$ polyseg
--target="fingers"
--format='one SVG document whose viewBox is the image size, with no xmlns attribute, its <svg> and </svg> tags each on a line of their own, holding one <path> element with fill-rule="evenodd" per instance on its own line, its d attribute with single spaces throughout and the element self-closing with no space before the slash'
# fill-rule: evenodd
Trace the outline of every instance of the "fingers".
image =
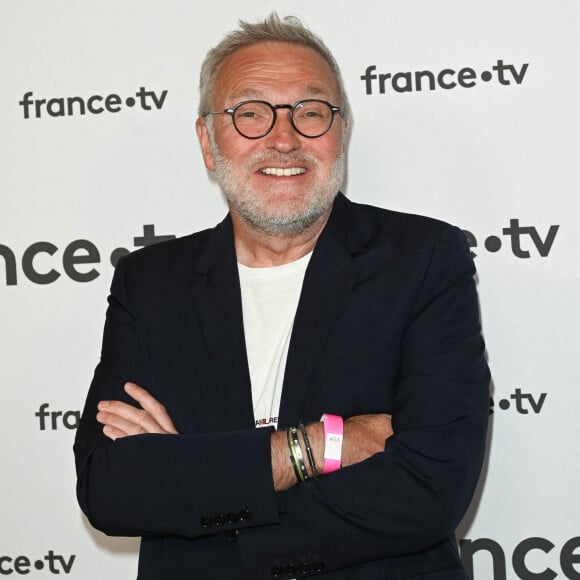
<svg viewBox="0 0 580 580">
<path fill-rule="evenodd" d="M 136 408 L 120 401 L 102 401 L 98 405 L 97 421 L 115 430 L 115 437 L 136 435 L 146 433 L 153 433 L 160 432 L 160 426 L 155 424 L 154 420 L 148 416 L 144 410 Z"/>
<path fill-rule="evenodd" d="M 140 404 L 141 408 L 119 401 L 101 401 L 98 405 L 97 421 L 103 424 L 103 433 L 112 440 L 124 437 L 147 433 L 168 434 L 178 434 L 171 419 L 164 406 L 153 397 L 144 389 L 133 383 L 126 383 L 125 390 L 130 396 Z"/>
<path fill-rule="evenodd" d="M 134 383 L 129 382 L 126 383 L 124 388 L 127 393 L 130 396 L 140 404 L 143 409 L 168 433 L 177 434 L 177 431 L 171 419 L 164 406 L 144 389 Z"/>
<path fill-rule="evenodd" d="M 104 425 L 103 430 L 103 432 L 106 436 L 114 441 L 117 439 L 122 438 L 127 436 L 127 433 L 124 432 L 110 425 Z"/>
</svg>

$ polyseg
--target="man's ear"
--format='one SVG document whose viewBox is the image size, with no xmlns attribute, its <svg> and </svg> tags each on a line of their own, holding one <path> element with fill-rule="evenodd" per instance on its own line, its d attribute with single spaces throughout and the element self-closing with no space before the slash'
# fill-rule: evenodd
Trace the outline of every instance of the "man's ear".
<svg viewBox="0 0 580 580">
<path fill-rule="evenodd" d="M 201 147 L 205 166 L 208 170 L 213 171 L 215 170 L 215 160 L 211 150 L 210 139 L 206 124 L 205 118 L 199 117 L 196 122 L 196 131 Z"/>
</svg>

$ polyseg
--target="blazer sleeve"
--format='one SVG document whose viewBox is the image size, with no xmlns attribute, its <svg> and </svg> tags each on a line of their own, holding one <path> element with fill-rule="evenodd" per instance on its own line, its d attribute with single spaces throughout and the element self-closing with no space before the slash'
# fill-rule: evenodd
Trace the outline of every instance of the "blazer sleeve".
<svg viewBox="0 0 580 580">
<path fill-rule="evenodd" d="M 121 400 L 136 405 L 123 391 L 124 382 L 132 381 L 146 388 L 151 384 L 150 367 L 140 339 L 138 324 L 125 290 L 125 261 L 121 259 L 114 274 L 106 317 L 101 356 L 91 384 L 74 443 L 74 450 L 77 474 L 77 495 L 80 506 L 94 527 L 109 535 L 138 536 L 170 534 L 193 538 L 230 529 L 279 523 L 279 517 L 271 472 L 270 429 L 252 429 L 215 433 L 168 435 L 138 435 L 112 441 L 102 434 L 102 426 L 96 421 L 97 405 L 100 400 Z M 251 473 L 252 477 L 240 478 L 239 473 Z"/>
<path fill-rule="evenodd" d="M 382 558 L 420 552 L 452 537 L 471 500 L 483 461 L 489 412 L 489 373 L 480 332 L 479 311 L 474 280 L 474 268 L 463 232 L 450 226 L 436 243 L 403 339 L 401 360 L 392 415 L 395 435 L 387 440 L 386 449 L 365 461 L 300 485 L 283 494 L 286 503 L 278 526 L 250 531 L 250 537 L 260 535 L 260 541 L 248 544 L 255 562 L 269 559 L 270 565 L 305 558 L 330 571 Z"/>
</svg>

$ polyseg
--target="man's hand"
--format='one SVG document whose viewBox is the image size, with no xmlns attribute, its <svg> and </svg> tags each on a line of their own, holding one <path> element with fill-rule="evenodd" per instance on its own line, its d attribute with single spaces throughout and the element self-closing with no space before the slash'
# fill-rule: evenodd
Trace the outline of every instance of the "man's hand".
<svg viewBox="0 0 580 580">
<path fill-rule="evenodd" d="M 169 434 L 179 434 L 164 406 L 153 397 L 143 388 L 133 383 L 128 382 L 124 386 L 124 390 L 128 395 L 140 404 L 141 409 L 120 401 L 101 401 L 98 405 L 97 421 L 103 424 L 103 433 L 112 440 L 128 436 L 148 433 Z"/>
<path fill-rule="evenodd" d="M 344 420 L 344 433 L 342 451 L 342 466 L 345 467 L 362 461 L 377 453 L 384 451 L 386 441 L 393 433 L 391 415 L 385 414 L 369 414 L 355 416 Z M 295 485 L 297 481 L 291 464 L 285 431 L 277 431 L 271 434 L 271 453 L 274 487 L 275 491 L 284 491 Z M 317 469 L 321 474 L 324 464 L 324 428 L 322 423 L 318 422 L 306 426 L 307 431 Z M 311 470 L 306 462 L 309 475 Z M 301 434 L 298 441 L 303 442 Z"/>
<path fill-rule="evenodd" d="M 369 414 L 354 416 L 344 421 L 344 433 L 342 453 L 342 466 L 345 467 L 362 461 L 377 453 L 384 451 L 386 439 L 393 435 L 392 423 L 392 419 L 391 415 L 385 414 Z"/>
</svg>

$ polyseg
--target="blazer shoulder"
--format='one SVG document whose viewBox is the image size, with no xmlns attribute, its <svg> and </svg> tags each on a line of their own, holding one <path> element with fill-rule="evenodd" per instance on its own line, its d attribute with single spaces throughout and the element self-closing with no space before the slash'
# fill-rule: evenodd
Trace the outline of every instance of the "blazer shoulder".
<svg viewBox="0 0 580 580">
<path fill-rule="evenodd" d="M 379 244 L 384 243 L 401 247 L 411 247 L 417 250 L 417 247 L 432 246 L 442 240 L 450 239 L 455 240 L 462 246 L 468 247 L 465 235 L 461 229 L 447 222 L 434 218 L 421 215 L 401 212 L 364 204 L 349 202 L 354 220 L 360 236 L 365 243 Z"/>
<path fill-rule="evenodd" d="M 185 236 L 162 242 L 140 249 L 121 258 L 117 264 L 111 285 L 111 294 L 121 300 L 130 302 L 136 310 L 147 308 L 152 303 L 156 304 L 160 301 L 175 301 L 190 289 L 196 276 L 204 273 L 215 258 L 228 247 L 228 237 L 227 230 L 222 223 L 211 229 L 207 229 Z"/>
<path fill-rule="evenodd" d="M 442 220 L 422 215 L 402 212 L 383 208 L 376 206 L 351 202 L 362 227 L 378 228 L 398 234 L 407 233 L 417 235 L 433 236 L 437 237 L 442 234 L 445 230 L 453 229 L 455 226 Z"/>
<path fill-rule="evenodd" d="M 203 270 L 203 264 L 208 261 L 208 256 L 212 256 L 221 252 L 227 247 L 227 224 L 228 218 L 213 228 L 205 229 L 191 234 L 155 244 L 135 251 L 121 258 L 117 266 L 124 270 L 129 276 L 139 278 L 143 276 L 164 277 L 172 275 L 176 271 L 187 269 L 191 271 Z"/>
<path fill-rule="evenodd" d="M 124 262 L 134 268 L 146 267 L 147 268 L 157 265 L 166 265 L 177 260 L 181 259 L 185 256 L 194 256 L 204 247 L 204 242 L 212 231 L 211 229 L 205 230 L 154 244 L 134 251 L 123 258 Z"/>
</svg>

